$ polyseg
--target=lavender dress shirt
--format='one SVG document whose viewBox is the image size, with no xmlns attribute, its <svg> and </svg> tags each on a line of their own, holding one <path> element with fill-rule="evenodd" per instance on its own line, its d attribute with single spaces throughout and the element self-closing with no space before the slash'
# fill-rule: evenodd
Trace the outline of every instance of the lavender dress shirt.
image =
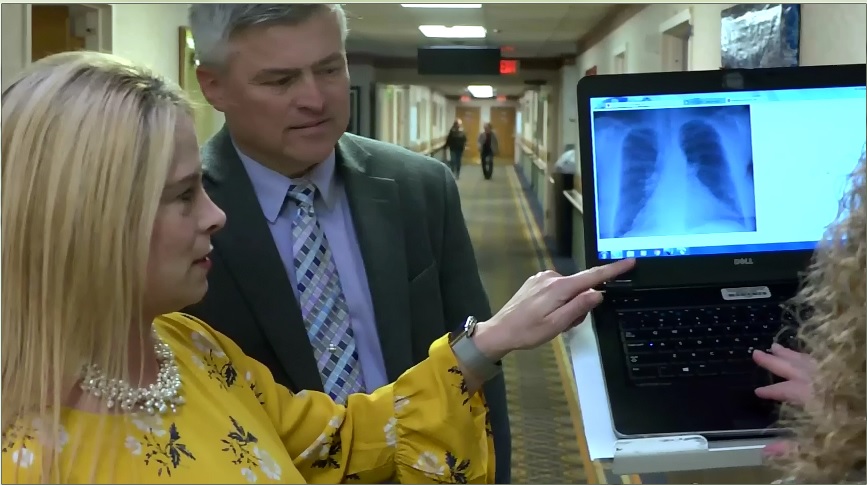
<svg viewBox="0 0 867 485">
<path fill-rule="evenodd" d="M 331 249 L 349 311 L 351 326 L 354 334 L 366 391 L 371 392 L 388 383 L 383 356 L 375 322 L 374 310 L 365 269 L 344 187 L 335 175 L 335 155 L 333 151 L 330 156 L 311 171 L 307 177 L 317 188 L 319 195 L 314 202 L 314 209 Z M 296 302 L 299 298 L 294 265 L 292 223 L 297 213 L 296 203 L 286 196 L 293 180 L 260 164 L 242 153 L 236 146 L 236 150 L 250 179 L 293 289 Z"/>
</svg>

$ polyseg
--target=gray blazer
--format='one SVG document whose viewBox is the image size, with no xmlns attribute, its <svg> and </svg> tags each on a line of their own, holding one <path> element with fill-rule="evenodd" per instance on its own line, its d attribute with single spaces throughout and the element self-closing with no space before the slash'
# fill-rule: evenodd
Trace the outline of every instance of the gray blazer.
<svg viewBox="0 0 867 485">
<path fill-rule="evenodd" d="M 388 378 L 393 381 L 412 366 L 426 358 L 430 343 L 460 326 L 470 314 L 484 321 L 492 314 L 478 271 L 476 260 L 463 216 L 456 183 L 444 164 L 400 147 L 346 133 L 338 142 L 336 174 L 343 180 L 364 262 Z M 277 382 L 296 392 L 303 389 L 322 390 L 322 384 L 297 301 L 250 181 L 225 127 L 202 147 L 205 190 L 227 216 L 226 227 L 213 236 L 212 268 L 209 277 L 209 291 L 201 302 L 185 310 L 234 340 L 246 353 L 268 367 Z M 502 375 L 485 386 L 496 451 L 497 483 L 510 483 L 511 441 L 504 382 Z"/>
</svg>

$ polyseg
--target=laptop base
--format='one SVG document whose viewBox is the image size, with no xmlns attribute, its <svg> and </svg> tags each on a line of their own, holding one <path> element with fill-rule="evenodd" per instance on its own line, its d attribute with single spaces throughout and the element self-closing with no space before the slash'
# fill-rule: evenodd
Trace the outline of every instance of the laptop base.
<svg viewBox="0 0 867 485">
<path fill-rule="evenodd" d="M 704 373 L 693 370 L 687 375 L 672 375 L 650 379 L 635 376 L 631 369 L 627 345 L 618 316 L 624 310 L 665 311 L 670 308 L 685 309 L 732 306 L 745 309 L 751 302 L 727 302 L 722 296 L 724 288 L 715 287 L 608 292 L 604 303 L 593 312 L 593 319 L 599 344 L 604 376 L 607 386 L 616 436 L 623 438 L 669 436 L 687 433 L 701 435 L 707 438 L 746 438 L 777 434 L 773 427 L 777 417 L 777 404 L 758 398 L 754 392 L 755 388 L 773 383 L 771 374 L 753 365 L 746 373 Z M 762 300 L 764 305 L 778 305 L 790 298 L 797 288 L 794 282 L 764 285 L 773 298 Z M 748 353 L 739 348 L 741 361 L 749 361 Z M 710 364 L 727 365 L 727 361 L 721 357 Z M 775 326 L 781 332 L 783 328 L 781 317 Z M 751 322 L 757 326 L 768 322 Z M 667 335 L 666 342 L 675 342 Z M 780 317 L 785 313 L 779 308 Z"/>
</svg>

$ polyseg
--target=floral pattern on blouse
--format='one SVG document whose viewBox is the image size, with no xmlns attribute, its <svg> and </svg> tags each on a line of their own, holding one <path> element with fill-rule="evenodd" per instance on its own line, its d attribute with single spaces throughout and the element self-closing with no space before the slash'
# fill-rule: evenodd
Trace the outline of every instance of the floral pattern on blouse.
<svg viewBox="0 0 867 485">
<path fill-rule="evenodd" d="M 431 345 L 430 358 L 407 372 L 395 382 L 369 395 L 351 395 L 346 406 L 337 405 L 322 392 L 304 391 L 295 394 L 275 383 L 267 368 L 243 354 L 237 345 L 195 318 L 181 314 L 169 314 L 156 321 L 158 332 L 176 354 L 186 402 L 177 412 L 158 416 L 139 414 L 105 414 L 63 409 L 61 427 L 54 439 L 63 482 L 76 483 L 322 483 L 398 481 L 404 483 L 492 483 L 494 458 L 484 397 L 470 394 L 445 337 Z M 43 483 L 41 458 L 47 439 L 41 419 L 26 416 L 2 433 L 2 483 Z M 108 433 L 100 440 L 88 439 L 102 423 L 120 433 Z"/>
</svg>

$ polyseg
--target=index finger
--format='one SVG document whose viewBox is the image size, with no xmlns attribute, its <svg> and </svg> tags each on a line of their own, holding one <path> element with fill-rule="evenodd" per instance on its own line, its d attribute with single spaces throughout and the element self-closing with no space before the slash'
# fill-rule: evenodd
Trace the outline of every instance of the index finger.
<svg viewBox="0 0 867 485">
<path fill-rule="evenodd" d="M 809 376 L 806 370 L 800 368 L 790 361 L 775 355 L 758 350 L 753 351 L 753 359 L 756 364 L 777 376 L 787 380 L 806 380 Z"/>
<path fill-rule="evenodd" d="M 595 287 L 616 277 L 628 271 L 634 267 L 635 263 L 635 258 L 629 258 L 612 263 L 591 268 L 569 276 L 565 277 L 569 282 L 572 290 L 578 292 L 582 292 Z"/>
</svg>

